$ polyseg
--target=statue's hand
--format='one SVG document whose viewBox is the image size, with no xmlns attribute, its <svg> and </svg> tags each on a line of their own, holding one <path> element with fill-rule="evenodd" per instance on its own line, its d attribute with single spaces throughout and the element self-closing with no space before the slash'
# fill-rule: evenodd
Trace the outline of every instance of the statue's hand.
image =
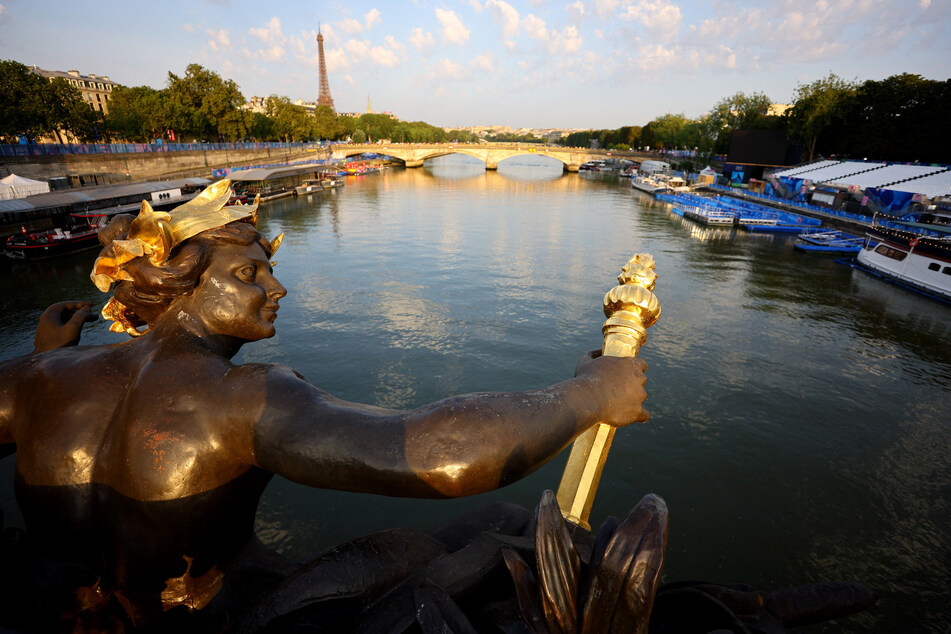
<svg viewBox="0 0 951 634">
<path fill-rule="evenodd" d="M 47 308 L 40 317 L 35 336 L 33 354 L 63 347 L 78 345 L 81 337 L 81 332 L 85 323 L 96 321 L 99 317 L 91 312 L 91 302 L 67 301 L 54 304 Z"/>
<path fill-rule="evenodd" d="M 640 358 L 603 356 L 600 351 L 594 351 L 584 356 L 578 363 L 576 370 L 576 377 L 592 380 L 592 390 L 600 402 L 601 419 L 599 422 L 615 426 L 621 426 L 634 422 L 646 422 L 649 418 L 649 413 L 642 407 L 646 397 L 645 390 L 647 363 Z"/>
</svg>

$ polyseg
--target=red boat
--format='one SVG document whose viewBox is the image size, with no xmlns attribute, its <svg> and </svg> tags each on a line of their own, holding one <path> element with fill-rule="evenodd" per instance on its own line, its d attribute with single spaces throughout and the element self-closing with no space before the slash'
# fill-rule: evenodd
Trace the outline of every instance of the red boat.
<svg viewBox="0 0 951 634">
<path fill-rule="evenodd" d="M 105 223 L 105 215 L 72 214 L 70 218 L 70 224 L 65 228 L 58 227 L 50 229 L 30 232 L 26 231 L 9 236 L 4 243 L 4 254 L 9 258 L 23 260 L 32 260 L 43 259 L 65 255 L 89 249 L 99 248 L 98 231 Z"/>
</svg>

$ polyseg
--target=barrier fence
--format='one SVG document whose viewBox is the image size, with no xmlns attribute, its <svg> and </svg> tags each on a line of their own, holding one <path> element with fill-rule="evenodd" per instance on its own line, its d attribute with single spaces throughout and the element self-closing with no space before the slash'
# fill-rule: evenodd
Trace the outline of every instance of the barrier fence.
<svg viewBox="0 0 951 634">
<path fill-rule="evenodd" d="M 103 154 L 155 153 L 221 150 L 286 149 L 309 150 L 330 147 L 330 142 L 316 143 L 290 142 L 286 143 L 270 142 L 230 142 L 228 143 L 142 143 L 82 144 L 0 144 L 0 156 L 4 157 Z"/>
</svg>

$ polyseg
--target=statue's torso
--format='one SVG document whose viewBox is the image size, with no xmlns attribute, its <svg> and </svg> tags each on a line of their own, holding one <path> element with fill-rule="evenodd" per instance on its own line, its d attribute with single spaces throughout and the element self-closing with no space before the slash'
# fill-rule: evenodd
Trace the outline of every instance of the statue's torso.
<svg viewBox="0 0 951 634">
<path fill-rule="evenodd" d="M 196 355 L 180 358 L 135 355 L 126 345 L 76 350 L 39 361 L 46 366 L 28 378 L 30 402 L 18 410 L 16 491 L 30 541 L 44 552 L 88 566 L 102 577 L 103 585 L 151 612 L 157 601 L 190 601 L 189 594 L 214 595 L 229 559 L 252 537 L 255 509 L 269 475 L 250 465 L 251 431 L 246 412 L 235 411 L 235 398 L 226 379 L 230 365 L 219 357 Z"/>
</svg>

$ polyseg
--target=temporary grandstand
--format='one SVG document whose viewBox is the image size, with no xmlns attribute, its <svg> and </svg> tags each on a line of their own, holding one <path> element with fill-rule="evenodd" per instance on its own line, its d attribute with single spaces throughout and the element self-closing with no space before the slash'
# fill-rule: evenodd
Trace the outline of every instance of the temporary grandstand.
<svg viewBox="0 0 951 634">
<path fill-rule="evenodd" d="M 823 160 L 817 162 L 775 172 L 771 175 L 784 184 L 789 191 L 804 192 L 803 185 L 852 191 L 863 191 L 868 195 L 876 197 L 889 206 L 904 205 L 913 200 L 927 199 L 932 201 L 951 195 L 951 168 L 947 165 L 914 165 L 856 161 Z"/>
</svg>

